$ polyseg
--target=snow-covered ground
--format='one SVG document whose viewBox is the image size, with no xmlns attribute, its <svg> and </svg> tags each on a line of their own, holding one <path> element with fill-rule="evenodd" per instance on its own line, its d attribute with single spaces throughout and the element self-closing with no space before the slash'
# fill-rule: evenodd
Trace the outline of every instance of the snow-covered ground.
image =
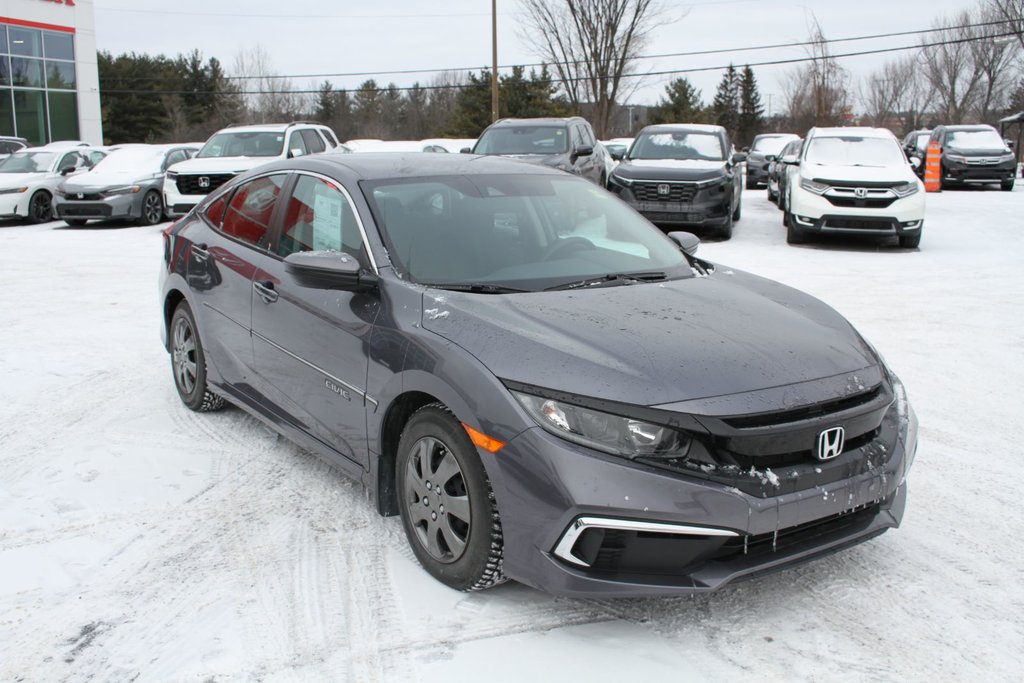
<svg viewBox="0 0 1024 683">
<path fill-rule="evenodd" d="M 413 560 L 398 520 L 377 517 L 359 487 L 235 408 L 208 415 L 191 414 L 178 401 L 158 334 L 157 280 L 163 227 L 65 229 L 62 223 L 0 227 L 0 680 L 57 681 L 545 681 L 557 678 L 582 681 L 1020 681 L 1024 671 L 1024 550 L 1021 505 L 1024 363 L 1024 186 L 1014 193 L 967 191 L 931 195 L 922 248 L 913 251 L 849 241 L 802 247 L 786 246 L 779 212 L 759 192 L 748 192 L 732 241 L 702 244 L 700 254 L 729 267 L 751 270 L 809 291 L 841 310 L 878 347 L 906 384 L 922 425 L 904 526 L 868 543 L 797 569 L 729 587 L 718 594 L 661 599 L 592 601 L 555 598 L 513 583 L 479 594 L 455 593 L 432 580 Z"/>
</svg>

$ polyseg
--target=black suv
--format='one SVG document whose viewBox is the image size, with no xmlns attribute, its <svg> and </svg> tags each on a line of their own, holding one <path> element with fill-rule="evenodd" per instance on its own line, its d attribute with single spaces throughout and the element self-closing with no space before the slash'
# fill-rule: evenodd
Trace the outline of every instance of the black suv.
<svg viewBox="0 0 1024 683">
<path fill-rule="evenodd" d="M 627 155 L 611 174 L 607 187 L 659 227 L 683 225 L 707 227 L 725 239 L 731 238 L 734 221 L 739 220 L 741 213 L 742 173 L 738 165 L 746 159 L 746 154 L 735 154 L 727 132 L 722 126 L 694 124 L 663 124 L 644 127 L 636 138 Z"/>
<path fill-rule="evenodd" d="M 607 169 L 610 165 L 609 153 L 597 142 L 591 124 L 581 117 L 560 118 L 502 119 L 488 126 L 480 136 L 471 151 L 473 154 L 506 156 L 555 168 L 581 176 L 603 187 L 607 181 Z"/>
<path fill-rule="evenodd" d="M 1016 167 L 1015 156 L 995 128 L 987 125 L 951 125 L 936 127 L 932 132 L 930 141 L 938 142 L 941 148 L 941 179 L 943 188 L 966 184 L 990 184 L 999 183 L 1003 191 L 1013 190 Z"/>
</svg>

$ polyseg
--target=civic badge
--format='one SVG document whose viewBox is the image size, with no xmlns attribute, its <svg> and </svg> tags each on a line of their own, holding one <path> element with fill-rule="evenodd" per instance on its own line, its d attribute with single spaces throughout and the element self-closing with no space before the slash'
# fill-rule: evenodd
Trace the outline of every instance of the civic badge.
<svg viewBox="0 0 1024 683">
<path fill-rule="evenodd" d="M 198 178 L 197 184 L 201 188 L 210 188 L 210 177 L 202 176 Z"/>
<path fill-rule="evenodd" d="M 868 193 L 867 189 L 859 187 L 854 189 L 855 198 L 862 199 L 866 197 Z"/>
<path fill-rule="evenodd" d="M 657 191 L 658 195 L 670 195 L 670 186 L 667 184 L 659 184 L 657 187 Z"/>
<path fill-rule="evenodd" d="M 842 453 L 844 445 L 845 435 L 845 431 L 843 427 L 834 427 L 819 433 L 816 457 L 820 460 L 828 460 L 836 457 Z"/>
</svg>

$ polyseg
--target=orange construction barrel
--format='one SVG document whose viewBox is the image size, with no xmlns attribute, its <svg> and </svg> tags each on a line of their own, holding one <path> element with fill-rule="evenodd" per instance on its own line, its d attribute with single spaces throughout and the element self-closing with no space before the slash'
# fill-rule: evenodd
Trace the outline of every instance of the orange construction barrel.
<svg viewBox="0 0 1024 683">
<path fill-rule="evenodd" d="M 941 192 L 941 148 L 938 142 L 933 141 L 929 143 L 927 150 L 925 165 L 924 183 L 926 192 Z"/>
</svg>

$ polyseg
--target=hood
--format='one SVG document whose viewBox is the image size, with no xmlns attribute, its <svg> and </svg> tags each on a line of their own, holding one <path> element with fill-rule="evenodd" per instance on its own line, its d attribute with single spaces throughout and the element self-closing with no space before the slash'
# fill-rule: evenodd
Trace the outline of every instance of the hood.
<svg viewBox="0 0 1024 683">
<path fill-rule="evenodd" d="M 167 170 L 178 173 L 239 173 L 247 171 L 266 163 L 278 160 L 278 157 L 246 157 L 223 157 L 193 158 L 173 165 Z"/>
<path fill-rule="evenodd" d="M 65 191 L 80 191 L 85 190 L 94 191 L 136 184 L 142 184 L 152 181 L 152 176 L 148 177 L 143 173 L 129 170 L 117 171 L 105 171 L 97 169 L 92 171 L 68 178 L 61 186 Z"/>
<path fill-rule="evenodd" d="M 849 380 L 843 376 L 878 364 L 872 352 L 844 318 L 815 298 L 764 278 L 720 269 L 710 276 L 675 281 L 530 294 L 488 295 L 432 290 L 424 294 L 423 327 L 461 346 L 482 361 L 499 378 L 588 396 L 648 406 L 751 392 L 836 377 L 831 396 L 847 395 Z"/>
<path fill-rule="evenodd" d="M 0 173 L 0 188 L 8 188 L 21 186 L 29 183 L 38 182 L 46 178 L 49 174 L 45 172 L 38 172 L 34 173 Z"/>
<path fill-rule="evenodd" d="M 1008 148 L 1004 147 L 999 148 L 995 147 L 985 148 L 961 148 L 947 145 L 944 151 L 955 154 L 970 157 L 990 157 L 1007 155 L 1013 153 Z"/>
<path fill-rule="evenodd" d="M 881 182 L 914 182 L 917 178 L 909 164 L 883 167 L 871 166 L 839 166 L 804 163 L 800 168 L 800 173 L 804 178 L 856 182 L 863 182 L 869 185 Z"/>
<path fill-rule="evenodd" d="M 699 181 L 708 180 L 720 177 L 725 173 L 726 161 L 678 160 L 659 160 L 623 160 L 614 172 L 621 177 L 637 180 L 678 180 Z"/>
</svg>

